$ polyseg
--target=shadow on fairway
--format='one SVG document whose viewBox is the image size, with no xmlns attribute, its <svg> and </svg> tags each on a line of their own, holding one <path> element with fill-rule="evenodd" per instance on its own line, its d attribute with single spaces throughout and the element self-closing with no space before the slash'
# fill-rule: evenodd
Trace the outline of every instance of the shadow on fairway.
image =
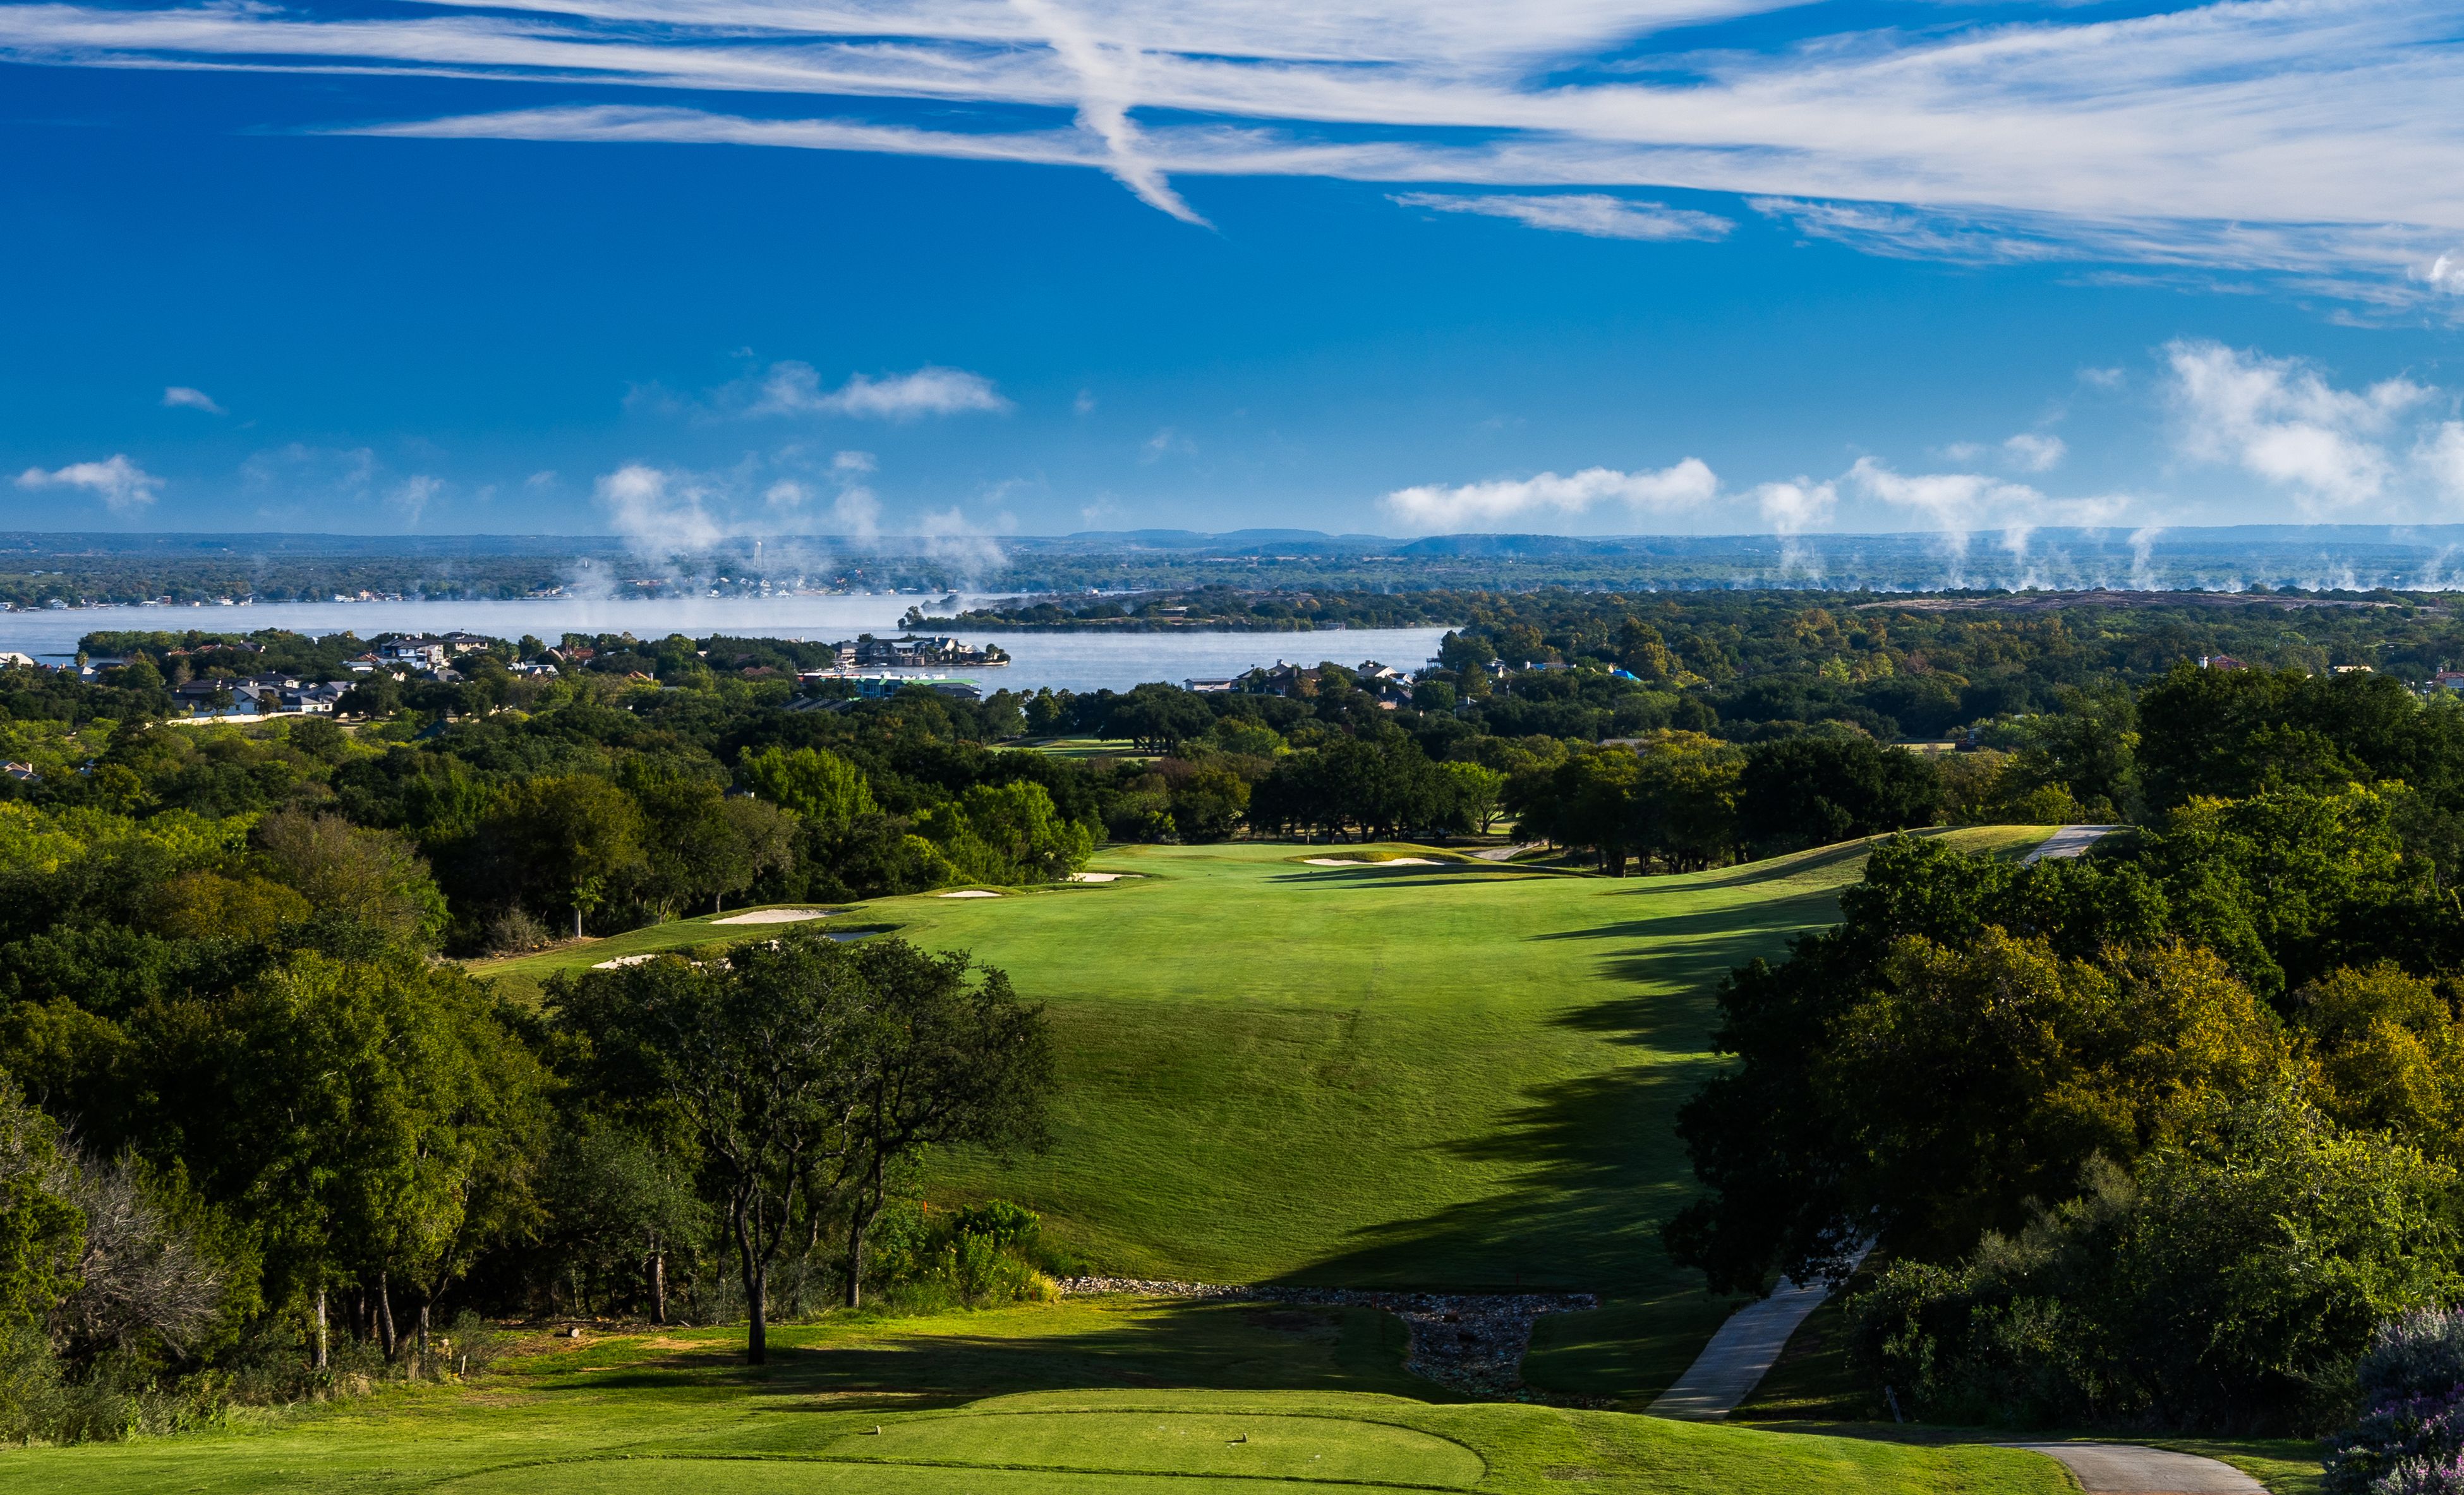
<svg viewBox="0 0 2464 1495">
<path fill-rule="evenodd" d="M 1778 899 L 1751 910 L 1716 909 L 1533 936 L 1537 940 L 1597 941 L 1603 971 L 1618 983 L 1617 995 L 1562 1012 L 1551 1021 L 1654 1057 L 1645 1062 L 1534 1087 L 1487 1132 L 1441 1144 L 1453 1157 L 1511 1170 L 1512 1182 L 1488 1198 L 1359 1231 L 1353 1248 L 1292 1274 L 1297 1282 L 1408 1281 L 1412 1263 L 1432 1258 L 1500 1263 L 1496 1281 L 1459 1284 L 1468 1290 L 1595 1290 L 1613 1300 L 1601 1312 L 1544 1322 L 1528 1375 L 1551 1389 L 1632 1399 L 1654 1394 L 1679 1374 L 1731 1306 L 1702 1291 L 1698 1273 L 1669 1264 L 1659 1238 L 1660 1225 L 1693 1197 L 1694 1185 L 1674 1127 L 1676 1111 L 1724 1062 L 1707 1050 L 1719 986 L 1729 971 L 1756 957 L 1783 956 L 1788 938 L 1836 918 L 1834 895 L 1825 890 Z M 1517 1273 L 1515 1263 L 1547 1263 L 1547 1269 Z"/>
<path fill-rule="evenodd" d="M 1110 1322 L 1045 1327 L 1040 1315 L 988 1316 L 982 1332 L 910 1332 L 896 1323 L 828 1322 L 775 1329 L 771 1363 L 759 1368 L 742 1365 L 740 1333 L 678 1350 L 655 1350 L 593 1370 L 542 1368 L 539 1390 L 588 1395 L 618 1391 L 701 1396 L 719 1391 L 756 1395 L 777 1411 L 923 1410 L 1023 1391 L 1099 1388 L 1359 1391 L 1454 1399 L 1400 1370 L 1408 1341 L 1400 1320 L 1371 1309 L 1208 1302 L 1155 1302 L 1108 1316 Z M 621 1358 L 627 1348 L 617 1343 L 605 1352 Z"/>
</svg>

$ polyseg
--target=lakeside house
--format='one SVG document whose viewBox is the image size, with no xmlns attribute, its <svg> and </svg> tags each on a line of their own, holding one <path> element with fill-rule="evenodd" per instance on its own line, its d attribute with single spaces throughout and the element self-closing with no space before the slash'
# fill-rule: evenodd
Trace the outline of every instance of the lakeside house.
<svg viewBox="0 0 2464 1495">
<path fill-rule="evenodd" d="M 204 678 L 190 680 L 172 690 L 173 698 L 192 716 L 261 716 L 278 715 L 332 715 L 351 687 L 347 682 L 307 682 L 296 676 L 269 675 L 244 679 Z M 215 697 L 227 692 L 231 700 L 228 707 L 216 708 Z"/>
</svg>

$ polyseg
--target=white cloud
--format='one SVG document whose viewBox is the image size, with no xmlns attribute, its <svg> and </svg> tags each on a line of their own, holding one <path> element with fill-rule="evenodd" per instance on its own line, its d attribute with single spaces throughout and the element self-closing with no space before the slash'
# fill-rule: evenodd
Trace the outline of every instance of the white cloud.
<svg viewBox="0 0 2464 1495">
<path fill-rule="evenodd" d="M 1012 407 L 988 379 L 964 370 L 928 365 L 909 373 L 875 379 L 857 373 L 835 390 L 822 391 L 816 371 L 807 363 L 790 361 L 773 364 L 749 413 L 757 415 L 825 414 L 904 422 L 928 415 L 1008 411 Z"/>
<path fill-rule="evenodd" d="M 165 482 L 143 470 L 121 453 L 103 460 L 81 462 L 47 472 L 39 468 L 29 468 L 19 474 L 15 483 L 22 489 L 70 488 L 86 491 L 100 497 L 108 510 L 117 515 L 140 512 L 157 499 Z"/>
<path fill-rule="evenodd" d="M 1597 237 L 1641 240 L 1718 240 L 1733 229 L 1732 221 L 1714 214 L 1595 193 L 1552 195 L 1465 195 L 1416 192 L 1392 195 L 1392 200 L 1400 205 L 1449 212 L 1487 215 L 1517 220 L 1529 226 Z"/>
<path fill-rule="evenodd" d="M 846 450 L 835 452 L 831 463 L 833 472 L 839 473 L 871 473 L 877 470 L 877 460 L 872 452 L 853 450 Z"/>
<path fill-rule="evenodd" d="M 2432 391 L 2401 378 L 2387 380 L 2358 392 L 2335 388 L 2317 369 L 2302 362 L 2237 351 L 2215 341 L 2181 340 L 2166 348 L 2181 449 L 2195 460 L 2234 466 L 2271 484 L 2290 491 L 2305 514 L 2340 514 L 2383 497 L 2396 466 L 2384 440 L 2400 415 L 2429 399 Z"/>
<path fill-rule="evenodd" d="M 1387 494 L 1381 503 L 1391 515 L 1414 530 L 1441 533 L 1470 527 L 1549 517 L 1573 517 L 1603 502 L 1621 502 L 1636 514 L 1675 512 L 1698 506 L 1712 497 L 1719 486 L 1710 467 L 1690 456 L 1665 470 L 1630 473 L 1604 468 L 1591 468 L 1567 475 L 1547 472 L 1529 478 L 1501 480 L 1459 486 L 1421 485 Z"/>
<path fill-rule="evenodd" d="M 1837 506 L 1837 485 L 1828 481 L 1816 483 L 1801 475 L 1792 481 L 1764 483 L 1751 493 L 1765 524 L 1777 536 L 1794 536 L 1827 524 Z"/>
<path fill-rule="evenodd" d="M 429 503 L 447 486 L 441 478 L 425 474 L 414 474 L 395 485 L 387 495 L 387 501 L 402 514 L 407 527 L 417 526 Z"/>
<path fill-rule="evenodd" d="M 1081 416 L 1088 415 L 1095 409 L 1097 403 L 1095 398 L 1089 390 L 1080 389 L 1073 402 L 1073 412 Z"/>
<path fill-rule="evenodd" d="M 882 507 L 877 497 L 869 488 L 858 485 L 847 488 L 838 495 L 833 506 L 833 519 L 840 533 L 861 539 L 871 539 L 879 535 Z"/>
<path fill-rule="evenodd" d="M 594 496 L 617 533 L 639 554 L 654 557 L 707 551 L 727 536 L 727 531 L 712 517 L 705 504 L 712 495 L 708 482 L 691 473 L 635 463 L 596 479 Z"/>
<path fill-rule="evenodd" d="M 2450 420 L 2441 423 L 2424 436 L 2415 449 L 2414 459 L 2445 505 L 2453 509 L 2464 509 L 2464 421 Z"/>
<path fill-rule="evenodd" d="M 927 512 L 919 517 L 915 532 L 923 538 L 927 556 L 953 563 L 970 583 L 979 577 L 1003 567 L 1007 558 L 988 529 L 968 520 L 962 511 L 955 506 L 943 513 Z"/>
<path fill-rule="evenodd" d="M 421 8 L 344 16 L 241 3 L 160 9 L 34 3 L 0 7 L 0 57 L 47 64 L 379 73 L 520 85 L 543 78 L 640 89 L 652 105 L 534 108 L 360 127 L 395 135 L 746 143 L 1053 164 L 1107 171 L 1158 209 L 1197 222 L 1172 180 L 1196 175 L 1306 175 L 1512 190 L 1680 188 L 1749 195 L 1806 231 L 1878 252 L 1994 260 L 2061 257 L 2277 273 L 2383 298 L 2448 297 L 2464 219 L 2464 115 L 2451 106 L 2464 77 L 2451 0 L 2211 0 L 2155 8 L 1971 7 L 1930 25 L 1856 31 L 1785 0 L 1539 0 L 1513 6 L 1400 0 L 1202 0 L 1176 6 L 1118 0 L 910 0 L 789 6 L 773 0 L 434 0 Z M 1794 44 L 1705 51 L 1687 26 L 1788 8 Z M 731 116 L 655 102 L 731 92 L 833 100 L 798 118 Z M 866 117 L 878 99 L 922 100 L 943 120 L 1008 116 L 1027 122 L 1010 131 L 912 127 Z"/>
<path fill-rule="evenodd" d="M 223 407 L 203 391 L 189 386 L 165 386 L 161 404 L 166 408 L 188 407 L 218 415 L 227 413 Z"/>
<path fill-rule="evenodd" d="M 2032 473 L 2047 473 L 2060 464 L 2067 452 L 2067 446 L 2060 438 L 2040 432 L 2023 432 L 2010 437 L 2002 444 L 2006 461 L 2016 470 Z"/>
</svg>

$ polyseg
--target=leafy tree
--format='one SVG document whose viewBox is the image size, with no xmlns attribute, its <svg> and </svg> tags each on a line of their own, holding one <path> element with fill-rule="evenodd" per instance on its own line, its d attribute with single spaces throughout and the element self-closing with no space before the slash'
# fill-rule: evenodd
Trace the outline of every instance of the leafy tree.
<svg viewBox="0 0 2464 1495">
<path fill-rule="evenodd" d="M 864 1236 L 898 1166 L 926 1145 L 1037 1139 L 1051 1060 L 1040 1012 L 1019 1006 L 1001 972 L 976 973 L 965 955 L 929 956 L 894 939 L 847 946 L 798 931 L 771 945 L 739 948 L 727 967 L 703 969 L 671 957 L 584 978 L 554 992 L 557 1023 L 582 1041 L 586 1082 L 598 1089 L 654 1093 L 695 1141 L 709 1191 L 722 1212 L 749 1305 L 748 1363 L 765 1360 L 769 1277 L 784 1251 L 831 1218 L 847 1220 L 850 1304 L 859 1297 Z"/>
<path fill-rule="evenodd" d="M 2387 1137 L 2343 1132 L 2283 1087 L 2251 1094 L 2146 1155 L 2132 1175 L 2102 1161 L 2089 1168 L 2081 1195 L 2010 1235 L 1991 1234 L 1955 1266 L 1898 1263 L 1850 1306 L 1855 1356 L 1875 1383 L 1891 1385 L 1916 1415 L 1947 1419 L 2185 1427 L 2233 1433 L 2316 1431 L 2343 1414 L 2352 1363 L 2382 1321 L 2450 1300 L 2461 1286 L 2456 1180 L 2452 1170 Z"/>
<path fill-rule="evenodd" d="M 1504 796 L 1507 781 L 1506 774 L 1474 762 L 1449 761 L 1439 766 L 1450 782 L 1453 801 L 1473 828 L 1484 835 L 1490 831 L 1504 811 Z"/>
<path fill-rule="evenodd" d="M 298 892 L 313 909 L 379 932 L 387 938 L 432 946 L 448 923 L 449 910 L 422 857 L 396 833 L 357 827 L 340 817 L 293 808 L 277 811 L 260 823 L 252 836 L 258 865 L 275 881 Z"/>
<path fill-rule="evenodd" d="M 1046 1104 L 1054 1074 L 1050 1037 L 1041 1009 L 1019 1003 L 1004 972 L 976 965 L 965 953 L 928 954 L 901 940 L 876 940 L 847 948 L 869 991 L 862 1062 L 854 1077 L 847 1121 L 851 1142 L 833 1186 L 837 1204 L 847 1212 L 846 1303 L 860 1305 L 866 1233 L 883 1208 L 898 1168 L 931 1147 L 959 1145 L 1039 1149 L 1046 1144 Z"/>
<path fill-rule="evenodd" d="M 643 861 L 644 821 L 632 799 L 608 780 L 592 775 L 579 774 L 523 779 L 508 788 L 487 818 L 484 832 L 501 881 L 526 902 L 566 905 L 572 913 L 576 937 L 582 934 L 583 917 L 608 896 L 613 883 Z"/>
<path fill-rule="evenodd" d="M 1131 738 L 1142 751 L 1158 754 L 1177 754 L 1188 739 L 1204 735 L 1214 725 L 1215 715 L 1199 696 L 1167 685 L 1152 683 L 1138 686 L 1113 705 L 1105 726 L 1107 736 Z"/>
<path fill-rule="evenodd" d="M 745 782 L 763 799 L 794 813 L 825 835 L 840 834 L 859 819 L 879 810 L 862 771 L 838 755 L 807 746 L 790 751 L 773 746 L 759 753 L 745 752 L 740 770 Z"/>
<path fill-rule="evenodd" d="M 1940 781 L 1922 757 L 1858 737 L 1806 736 L 1757 744 L 1749 749 L 1739 786 L 1743 836 L 1765 853 L 1828 844 L 1933 823 L 1940 809 Z"/>
</svg>

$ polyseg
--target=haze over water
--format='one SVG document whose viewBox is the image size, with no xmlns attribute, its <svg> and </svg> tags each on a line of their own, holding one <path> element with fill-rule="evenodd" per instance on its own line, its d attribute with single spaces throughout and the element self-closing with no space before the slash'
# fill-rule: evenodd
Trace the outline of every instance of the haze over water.
<svg viewBox="0 0 2464 1495">
<path fill-rule="evenodd" d="M 0 613 L 0 649 L 40 657 L 73 655 L 81 637 L 97 631 L 193 629 L 236 632 L 277 627 L 314 636 L 348 630 L 367 639 L 385 632 L 466 630 L 512 640 L 530 634 L 553 644 L 564 632 L 623 633 L 652 640 L 673 633 L 836 641 L 864 633 L 896 636 L 899 617 L 911 606 L 935 601 L 913 594 L 813 597 L 477 601 L 90 608 Z M 1444 628 L 1326 630 L 1310 633 L 1034 633 L 963 629 L 959 638 L 997 642 L 1014 657 L 1011 666 L 929 671 L 979 680 L 986 690 L 1124 690 L 1146 681 L 1228 676 L 1283 660 L 1355 665 L 1369 659 L 1410 670 L 1433 657 Z"/>
</svg>

